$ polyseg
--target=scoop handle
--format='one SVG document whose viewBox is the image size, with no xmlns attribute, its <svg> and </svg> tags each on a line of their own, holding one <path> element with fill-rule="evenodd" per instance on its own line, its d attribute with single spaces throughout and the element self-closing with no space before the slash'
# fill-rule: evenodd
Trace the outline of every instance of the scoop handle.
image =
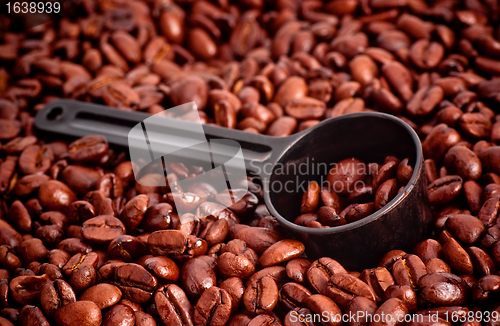
<svg viewBox="0 0 500 326">
<path fill-rule="evenodd" d="M 72 100 L 56 100 L 49 103 L 39 111 L 35 119 L 35 126 L 37 130 L 77 138 L 92 134 L 99 134 L 105 136 L 109 143 L 115 145 L 123 147 L 129 147 L 129 131 L 152 115 L 141 112 L 119 110 L 102 105 Z M 247 170 L 257 174 L 262 178 L 268 178 L 272 170 L 272 166 L 277 158 L 293 144 L 293 137 L 274 137 L 204 124 L 202 126 L 207 140 L 216 139 L 227 139 L 237 141 L 241 147 L 245 164 Z M 190 135 L 190 131 L 200 127 L 195 123 L 178 119 L 163 118 L 169 121 L 170 128 L 164 128 L 165 136 L 158 140 L 166 146 L 175 147 L 179 140 L 179 129 L 182 137 L 190 138 L 197 135 Z M 176 135 L 176 137 L 168 137 L 168 135 Z"/>
</svg>

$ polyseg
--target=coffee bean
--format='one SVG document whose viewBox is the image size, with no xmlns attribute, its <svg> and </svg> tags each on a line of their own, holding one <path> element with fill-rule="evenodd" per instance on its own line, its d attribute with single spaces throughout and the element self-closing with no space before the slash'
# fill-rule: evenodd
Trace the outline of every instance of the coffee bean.
<svg viewBox="0 0 500 326">
<path fill-rule="evenodd" d="M 68 326 L 77 323 L 81 325 L 90 326 L 94 326 L 101 325 L 102 320 L 102 316 L 101 311 L 98 306 L 94 303 L 90 301 L 78 301 L 66 305 L 58 309 L 55 314 L 54 318 L 56 325 L 61 326 Z"/>
<path fill-rule="evenodd" d="M 332 259 L 327 257 L 323 257 L 318 260 L 314 261 L 310 267 L 307 272 L 307 278 L 312 287 L 319 293 L 323 293 L 326 288 L 326 286 L 330 279 L 332 275 L 339 273 L 346 273 L 346 270 L 336 261 Z"/>
<path fill-rule="evenodd" d="M 103 325 L 118 325 L 116 324 L 127 326 L 131 326 L 135 325 L 135 314 L 131 307 L 121 304 L 117 304 L 110 308 L 106 313 L 103 318 Z"/>
<path fill-rule="evenodd" d="M 359 277 L 359 279 L 365 282 L 371 289 L 374 295 L 377 303 L 383 301 L 384 294 L 387 288 L 395 284 L 394 278 L 388 270 L 384 267 L 378 267 L 376 268 L 363 270 Z"/>
<path fill-rule="evenodd" d="M 243 300 L 245 307 L 250 313 L 255 314 L 259 314 L 272 311 L 276 305 L 278 301 L 278 287 L 274 279 L 265 275 L 263 278 L 257 280 L 250 283 L 247 287 L 243 296 Z"/>
<path fill-rule="evenodd" d="M 328 178 L 329 187 L 337 193 L 346 194 L 353 189 L 357 182 L 362 182 L 366 176 L 364 172 L 365 170 L 365 163 L 358 159 L 353 158 L 349 159 L 343 160 L 336 164 L 335 167 L 330 170 L 327 178 Z"/>
<path fill-rule="evenodd" d="M 393 264 L 392 269 L 393 274 L 395 282 L 400 285 L 405 285 L 413 287 L 411 288 L 416 288 L 419 279 L 423 276 L 427 274 L 427 270 L 425 265 L 419 257 L 415 255 L 409 255 L 406 257 L 404 257 L 398 260 Z"/>
<path fill-rule="evenodd" d="M 161 320 L 167 325 L 193 325 L 193 308 L 183 290 L 178 286 L 174 284 L 169 284 L 160 288 L 159 288 L 155 294 L 154 299 Z"/>
<path fill-rule="evenodd" d="M 266 267 L 280 264 L 284 262 L 298 257 L 304 252 L 305 248 L 303 244 L 299 241 L 286 239 L 278 242 L 269 247 L 266 251 L 262 254 L 259 262 L 262 267 Z"/>
<path fill-rule="evenodd" d="M 76 297 L 74 292 L 72 288 L 69 284 L 62 280 L 55 280 L 52 282 L 47 283 L 41 288 L 40 295 L 40 300 L 42 309 L 46 316 L 50 317 L 54 316 L 56 310 L 63 306 L 76 301 Z"/>
<path fill-rule="evenodd" d="M 234 277 L 230 277 L 220 283 L 219 287 L 227 292 L 231 297 L 231 307 L 232 313 L 238 311 L 241 306 L 243 302 L 243 297 L 245 289 L 243 282 L 240 278 Z"/>
<path fill-rule="evenodd" d="M 329 282 L 327 283 L 325 291 L 326 295 L 334 300 L 338 304 L 341 309 L 346 309 L 350 301 L 356 296 L 362 296 L 367 298 L 375 302 L 375 295 L 370 287 L 365 283 L 359 279 L 349 274 L 345 273 L 337 273 L 332 275 Z"/>
<path fill-rule="evenodd" d="M 462 187 L 462 178 L 456 175 L 449 175 L 436 180 L 428 186 L 429 196 L 429 201 L 433 204 L 445 204 L 449 202 L 459 195 Z"/>
<path fill-rule="evenodd" d="M 194 309 L 194 314 L 193 318 L 196 325 L 225 325 L 228 320 L 229 320 L 232 304 L 230 295 L 223 289 L 213 286 L 203 292 Z"/>
<path fill-rule="evenodd" d="M 110 242 L 108 247 L 108 251 L 109 259 L 117 259 L 122 260 L 126 262 L 131 262 L 136 261 L 148 253 L 148 250 L 145 244 L 139 239 L 135 237 L 128 235 L 121 235 Z"/>
<path fill-rule="evenodd" d="M 149 202 L 150 200 L 148 196 L 143 194 L 136 196 L 129 201 L 127 203 L 123 208 L 120 214 L 120 218 L 123 222 L 127 230 L 131 231 L 137 228 L 141 222 L 148 208 Z"/>
<path fill-rule="evenodd" d="M 408 309 L 402 300 L 395 298 L 390 298 L 381 305 L 375 312 L 375 314 L 381 314 L 379 315 L 385 314 L 389 320 L 393 320 L 395 325 L 401 325 L 405 323 L 399 321 L 408 313 Z M 373 325 L 383 325 L 383 322 L 374 322 Z"/>
<path fill-rule="evenodd" d="M 67 155 L 68 159 L 78 164 L 83 164 L 87 163 L 96 162 L 100 160 L 107 152 L 108 148 L 108 144 L 105 138 L 101 136 L 97 135 L 90 135 L 82 138 L 70 144 L 68 148 L 68 153 Z"/>
<path fill-rule="evenodd" d="M 325 323 L 329 326 L 337 326 L 341 324 L 341 320 L 340 320 L 334 316 L 340 315 L 341 315 L 341 311 L 334 301 L 326 296 L 318 294 L 311 295 L 307 301 L 308 308 L 312 310 L 316 314 L 321 314 L 325 311 L 329 316 L 333 316 L 335 317 L 330 319 Z"/>
<path fill-rule="evenodd" d="M 122 294 L 121 290 L 117 287 L 113 285 L 105 283 L 101 283 L 93 286 L 89 288 L 82 293 L 79 298 L 80 301 L 91 301 L 95 303 L 101 310 L 112 306 L 119 302 L 121 298 Z"/>
<path fill-rule="evenodd" d="M 424 275 L 418 282 L 418 285 L 421 289 L 420 298 L 430 305 L 435 305 L 439 306 L 448 305 L 464 305 L 466 301 L 467 285 L 461 278 L 449 273 L 435 273 L 431 274 Z"/>
<path fill-rule="evenodd" d="M 76 200 L 76 197 L 74 193 L 68 186 L 61 182 L 56 180 L 49 180 L 40 186 L 38 194 L 38 198 L 43 207 L 48 210 L 55 210 L 63 212 L 67 212 L 70 204 Z"/>
<path fill-rule="evenodd" d="M 107 244 L 114 239 L 124 234 L 125 232 L 125 227 L 121 221 L 114 217 L 105 215 L 101 215 L 94 218 L 89 219 L 83 223 L 81 232 L 83 237 L 87 242 L 97 244 Z"/>
<path fill-rule="evenodd" d="M 211 287 L 216 285 L 216 276 L 214 268 L 209 261 L 214 259 L 207 256 L 201 256 L 191 259 L 182 266 L 180 274 L 181 274 L 181 283 L 186 290 L 188 296 L 191 297 L 197 298 L 201 296 L 203 292 Z"/>
<path fill-rule="evenodd" d="M 357 296 L 352 299 L 347 308 L 346 311 L 347 314 L 359 315 L 364 316 L 349 322 L 349 326 L 357 326 L 368 325 L 368 318 L 365 317 L 368 315 L 373 315 L 377 309 L 377 305 L 373 301 L 361 296 Z"/>
<path fill-rule="evenodd" d="M 485 201 L 478 214 L 478 217 L 480 221 L 485 225 L 483 226 L 489 227 L 493 226 L 497 221 L 498 213 L 499 215 L 500 203 L 500 198 L 492 198 Z"/>
<path fill-rule="evenodd" d="M 144 267 L 157 278 L 160 280 L 170 281 L 174 282 L 178 280 L 179 276 L 179 269 L 177 265 L 170 259 L 166 257 L 160 256 L 155 257 L 151 256 L 143 256 L 143 260 L 140 264 Z"/>
<path fill-rule="evenodd" d="M 445 227 L 452 235 L 462 242 L 471 245 L 475 243 L 485 232 L 485 228 L 479 219 L 470 215 L 460 214 L 450 216 L 446 221 Z"/>
<path fill-rule="evenodd" d="M 94 252 L 90 252 L 87 254 L 77 254 L 70 258 L 66 264 L 62 269 L 63 273 L 68 280 L 69 284 L 77 291 L 81 291 L 91 286 L 95 283 L 96 279 L 96 271 L 95 269 L 98 263 L 99 256 Z"/>
</svg>

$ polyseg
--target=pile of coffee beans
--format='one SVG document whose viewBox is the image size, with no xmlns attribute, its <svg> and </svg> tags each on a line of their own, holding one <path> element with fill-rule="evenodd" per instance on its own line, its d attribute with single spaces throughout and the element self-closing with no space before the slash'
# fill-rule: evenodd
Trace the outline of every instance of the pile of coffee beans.
<svg viewBox="0 0 500 326">
<path fill-rule="evenodd" d="M 315 181 L 309 183 L 308 187 L 303 196 L 300 211 L 302 215 L 298 216 L 294 222 L 299 225 L 316 228 L 340 226 L 357 221 L 368 216 L 387 205 L 394 197 L 402 191 L 412 176 L 413 170 L 408 158 L 401 160 L 393 156 L 387 156 L 383 165 L 374 162 L 367 164 L 361 160 L 356 158 L 345 159 L 335 164 L 330 170 L 327 176 L 327 180 L 321 186 Z"/>
<path fill-rule="evenodd" d="M 53 21 L 19 33 L 10 32 L 3 15 L 0 32 L 0 325 L 238 325 L 425 326 L 500 326 L 500 126 L 500 33 L 498 0 L 330 0 L 144 0 L 81 0 L 76 9 Z M 220 210 L 228 194 L 214 192 L 207 183 L 183 190 L 173 182 L 163 187 L 147 186 L 135 181 L 127 154 L 112 148 L 98 134 L 74 141 L 52 140 L 33 131 L 34 115 L 47 103 L 61 97 L 110 105 L 119 109 L 153 113 L 194 100 L 205 123 L 275 136 L 286 136 L 305 129 L 326 118 L 362 111 L 381 111 L 398 116 L 413 127 L 422 140 L 430 203 L 435 217 L 434 233 L 408 253 L 396 249 L 381 257 L 379 265 L 363 271 L 347 271 L 331 257 L 308 259 L 302 242 L 289 239 L 263 205 L 261 190 L 250 180 L 241 180 L 250 189 L 242 201 Z M 203 172 L 193 167 L 175 165 L 175 175 L 182 179 Z M 178 217 L 173 197 L 181 197 L 191 214 Z M 397 315 L 418 313 L 421 319 L 397 321 Z M 162 176 L 145 175 L 153 180 Z"/>
</svg>

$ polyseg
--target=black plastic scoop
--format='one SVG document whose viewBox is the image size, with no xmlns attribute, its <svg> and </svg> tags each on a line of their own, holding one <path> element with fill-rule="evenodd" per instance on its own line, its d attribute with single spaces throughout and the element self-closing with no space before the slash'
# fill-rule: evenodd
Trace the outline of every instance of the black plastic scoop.
<svg viewBox="0 0 500 326">
<path fill-rule="evenodd" d="M 260 177 L 263 186 L 265 203 L 271 213 L 282 225 L 305 243 L 307 256 L 313 259 L 325 256 L 333 257 L 349 269 L 358 270 L 376 265 L 381 257 L 389 250 L 396 249 L 411 251 L 413 246 L 428 235 L 432 219 L 427 201 L 427 190 L 421 145 L 418 137 L 411 127 L 400 119 L 384 113 L 362 112 L 331 118 L 301 132 L 281 138 L 249 133 L 210 125 L 202 125 L 207 139 L 229 139 L 237 141 L 241 147 L 247 169 Z M 321 229 L 304 227 L 294 224 L 293 220 L 299 215 L 303 192 L 293 190 L 302 183 L 306 186 L 311 181 L 321 181 L 325 176 L 324 171 L 313 171 L 314 167 L 327 166 L 346 158 L 356 157 L 368 162 L 382 162 L 388 154 L 403 158 L 408 157 L 414 169 L 410 182 L 392 201 L 380 210 L 361 220 L 341 226 Z M 38 130 L 75 137 L 80 137 L 91 134 L 100 134 L 105 136 L 110 144 L 129 146 L 127 137 L 131 128 L 152 116 L 146 113 L 117 110 L 104 106 L 69 100 L 57 100 L 50 103 L 37 114 L 35 125 Z M 168 135 L 177 133 L 174 129 L 178 127 L 184 131 L 199 125 L 176 119 L 175 126 L 165 129 L 165 146 L 171 146 Z M 311 166 L 309 171 L 298 170 L 300 166 Z"/>
</svg>

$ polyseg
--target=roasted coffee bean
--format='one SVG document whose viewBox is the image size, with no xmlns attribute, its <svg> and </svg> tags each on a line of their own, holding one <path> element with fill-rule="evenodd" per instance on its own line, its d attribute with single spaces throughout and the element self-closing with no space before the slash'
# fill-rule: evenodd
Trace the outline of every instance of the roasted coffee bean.
<svg viewBox="0 0 500 326">
<path fill-rule="evenodd" d="M 60 173 L 60 179 L 69 186 L 73 189 L 78 196 L 82 196 L 86 194 L 95 187 L 102 175 L 100 172 L 88 167 L 77 165 L 69 165 L 64 167 Z"/>
<path fill-rule="evenodd" d="M 240 225 L 240 226 L 234 233 L 233 238 L 243 240 L 247 246 L 254 250 L 258 254 L 262 254 L 268 248 L 272 245 L 280 240 L 281 236 L 275 231 L 264 228 L 258 227 L 249 227 L 244 225 Z"/>
<path fill-rule="evenodd" d="M 110 242 L 108 249 L 108 258 L 122 260 L 126 262 L 131 262 L 136 261 L 148 253 L 147 246 L 139 239 L 135 237 L 128 235 L 121 235 Z"/>
<path fill-rule="evenodd" d="M 483 188 L 477 182 L 472 180 L 469 180 L 463 183 L 463 191 L 467 201 L 469 207 L 473 215 L 478 215 L 481 208 L 482 202 Z"/>
<path fill-rule="evenodd" d="M 307 300 L 312 294 L 307 288 L 297 283 L 291 282 L 285 284 L 280 288 L 279 293 L 279 303 L 283 305 L 288 309 L 293 309 L 297 307 L 307 307 Z"/>
<path fill-rule="evenodd" d="M 297 99 L 291 99 L 287 101 L 287 104 L 284 108 L 286 113 L 291 116 L 299 120 L 316 119 L 321 118 L 324 114 L 326 110 L 326 105 L 321 101 L 314 98 L 308 97 L 305 97 Z"/>
<path fill-rule="evenodd" d="M 329 282 L 327 283 L 325 291 L 326 295 L 334 300 L 338 304 L 341 309 L 346 309 L 350 301 L 356 296 L 360 296 L 365 297 L 375 302 L 375 295 L 371 288 L 364 282 L 358 278 L 352 275 L 345 273 L 337 273 L 332 275 Z"/>
<path fill-rule="evenodd" d="M 119 302 L 121 298 L 122 294 L 121 290 L 117 287 L 113 285 L 105 283 L 101 283 L 93 286 L 89 288 L 82 293 L 79 298 L 80 301 L 91 301 L 95 303 L 100 309 L 104 309 L 112 306 Z"/>
<path fill-rule="evenodd" d="M 364 172 L 359 171 L 365 171 L 365 163 L 360 160 L 352 158 L 341 161 L 335 165 L 335 167 L 330 170 L 328 176 L 329 187 L 336 192 L 343 194 L 346 194 L 353 189 L 355 185 L 358 181 L 362 182 L 366 176 Z"/>
<path fill-rule="evenodd" d="M 96 252 L 91 252 L 87 254 L 77 254 L 70 258 L 66 264 L 62 269 L 63 273 L 68 280 L 69 284 L 77 291 L 81 291 L 91 286 L 95 283 L 96 279 L 96 272 L 95 268 L 97 267 L 99 257 Z"/>
<path fill-rule="evenodd" d="M 19 321 L 20 325 L 41 325 L 46 326 L 50 325 L 48 321 L 42 312 L 38 307 L 30 305 L 26 305 L 20 310 L 19 315 Z"/>
<path fill-rule="evenodd" d="M 379 315 L 385 314 L 389 320 L 393 320 L 395 325 L 401 325 L 405 323 L 398 321 L 402 319 L 408 313 L 408 309 L 402 300 L 395 298 L 390 298 L 381 305 L 375 312 L 375 314 L 381 314 Z M 385 322 L 374 322 L 373 325 L 383 325 Z"/>
<path fill-rule="evenodd" d="M 169 228 L 171 221 L 171 215 L 175 214 L 171 205 L 167 203 L 160 203 L 149 207 L 143 220 L 142 225 L 147 232 L 152 232 L 160 230 L 164 230 Z"/>
<path fill-rule="evenodd" d="M 273 122 L 270 125 L 267 130 L 267 135 L 278 137 L 285 137 L 291 135 L 294 131 L 297 126 L 297 120 L 294 118 L 288 116 L 284 116 L 277 119 Z"/>
<path fill-rule="evenodd" d="M 427 274 L 427 270 L 425 265 L 421 259 L 418 256 L 409 254 L 407 257 L 403 257 L 395 262 L 392 267 L 392 271 L 394 278 L 395 282 L 399 285 L 405 285 L 413 287 L 411 288 L 416 288 L 419 279 L 423 276 Z"/>
<path fill-rule="evenodd" d="M 444 124 L 439 124 L 433 128 L 422 143 L 422 147 L 424 154 L 425 158 L 430 158 L 437 162 L 441 162 L 449 148 L 461 141 L 461 136 L 455 129 L 451 128 Z"/>
<path fill-rule="evenodd" d="M 461 214 L 457 214 L 451 216 L 446 220 L 445 227 L 456 239 L 466 244 L 471 245 L 480 239 L 486 231 L 484 226 L 479 219 L 475 217 L 470 215 Z"/>
<path fill-rule="evenodd" d="M 158 289 L 154 296 L 155 305 L 158 310 L 158 313 L 162 321 L 167 325 L 184 325 L 193 326 L 193 308 L 183 290 L 178 286 L 174 284 L 168 284 L 163 287 Z"/>
<path fill-rule="evenodd" d="M 94 218 L 89 219 L 84 222 L 82 226 L 81 232 L 83 237 L 85 241 L 94 244 L 107 244 L 116 238 L 124 234 L 125 232 L 125 228 L 122 222 L 118 219 L 112 216 L 105 215 L 101 215 Z"/>
<path fill-rule="evenodd" d="M 487 227 L 491 227 L 497 223 L 498 217 L 498 215 L 500 211 L 500 197 L 496 197 L 498 198 L 493 198 L 489 199 L 485 202 L 484 203 L 479 212 L 478 215 L 479 220 Z"/>
<path fill-rule="evenodd" d="M 4 140 L 8 140 L 14 138 L 20 134 L 21 130 L 21 124 L 19 121 L 15 120 L 0 119 L 0 139 Z"/>
<path fill-rule="evenodd" d="M 135 319 L 135 325 L 140 326 L 155 326 L 156 324 L 156 322 L 154 318 L 149 314 L 142 311 L 134 311 Z"/>
<path fill-rule="evenodd" d="M 306 308 L 293 308 L 293 309 L 289 311 L 285 317 L 283 319 L 284 325 L 289 326 L 301 325 L 308 324 L 315 326 L 318 324 L 313 321 L 314 320 L 313 313 L 310 309 Z"/>
<path fill-rule="evenodd" d="M 489 275 L 494 273 L 495 269 L 494 263 L 490 257 L 486 252 L 481 249 L 477 247 L 469 247 L 467 251 L 470 257 L 474 267 L 474 271 L 479 275 Z"/>
<path fill-rule="evenodd" d="M 447 168 L 451 173 L 455 173 L 461 176 L 465 180 L 477 180 L 481 176 L 482 172 L 482 166 L 481 162 L 475 153 L 469 149 L 463 146 L 454 146 L 449 149 L 444 158 L 444 163 Z"/>
<path fill-rule="evenodd" d="M 55 280 L 52 282 L 46 283 L 41 289 L 40 294 L 40 298 L 41 306 L 43 311 L 46 316 L 50 317 L 54 316 L 56 310 L 63 306 L 76 301 L 76 297 L 74 292 L 72 288 L 69 284 L 62 280 Z"/>
<path fill-rule="evenodd" d="M 243 254 L 236 254 L 232 252 L 224 252 L 219 256 L 218 263 L 218 268 L 224 277 L 237 277 L 245 279 L 251 275 L 255 272 L 255 264 L 253 261 Z"/>
<path fill-rule="evenodd" d="M 299 241 L 286 239 L 278 242 L 269 247 L 261 256 L 259 262 L 262 267 L 266 267 L 280 264 L 284 262 L 298 257 L 304 252 L 305 248 L 303 244 Z"/>
<path fill-rule="evenodd" d="M 420 297 L 422 300 L 428 304 L 437 306 L 450 305 L 464 305 L 466 304 L 468 288 L 467 284 L 460 277 L 447 273 L 435 273 L 431 274 L 428 274 L 419 279 L 418 285 L 421 290 Z"/>
<path fill-rule="evenodd" d="M 121 289 L 123 297 L 134 302 L 143 303 L 149 300 L 152 296 L 157 286 L 157 279 L 141 266 L 137 264 L 127 263 L 116 267 L 112 276 L 112 283 Z"/>
<path fill-rule="evenodd" d="M 181 231 L 173 230 L 162 230 L 153 232 L 148 238 L 148 244 L 150 249 L 153 254 L 159 255 L 163 255 L 168 256 L 173 258 L 182 259 L 189 258 L 193 256 L 193 246 L 191 241 L 187 234 Z"/>
<path fill-rule="evenodd" d="M 358 316 L 358 314 L 362 318 L 357 318 L 349 322 L 349 326 L 364 326 L 369 324 L 367 316 L 369 315 L 373 315 L 377 309 L 377 305 L 373 301 L 361 296 L 356 296 L 351 301 L 346 309 L 346 313 Z"/>
<path fill-rule="evenodd" d="M 170 259 L 166 257 L 160 256 L 155 257 L 151 256 L 144 256 L 141 258 L 141 262 L 137 262 L 144 267 L 158 279 L 166 281 L 177 281 L 179 277 L 179 269 L 177 265 Z"/>
<path fill-rule="evenodd" d="M 132 308 L 122 304 L 117 304 L 110 308 L 106 313 L 103 318 L 103 325 L 120 325 L 129 326 L 135 325 L 135 314 Z"/>
<path fill-rule="evenodd" d="M 250 313 L 255 314 L 259 314 L 272 311 L 277 304 L 279 295 L 278 291 L 278 287 L 274 279 L 265 275 L 263 278 L 254 281 L 249 284 L 246 289 L 244 293 L 243 300 L 245 307 Z"/>
<path fill-rule="evenodd" d="M 0 248 L 0 264 L 5 268 L 12 270 L 14 270 L 21 267 L 21 262 L 19 258 L 14 254 L 13 249 L 6 245 L 1 245 Z"/>
<path fill-rule="evenodd" d="M 103 136 L 97 135 L 90 135 L 82 138 L 70 144 L 69 143 L 67 157 L 71 161 L 72 161 L 78 164 L 84 164 L 88 163 L 97 162 L 107 153 L 108 148 L 108 144 L 106 140 Z"/>
<path fill-rule="evenodd" d="M 321 314 L 326 312 L 328 316 L 334 316 L 341 315 L 341 311 L 337 305 L 333 300 L 326 296 L 319 294 L 311 295 L 307 301 L 308 308 L 312 310 L 316 314 Z M 337 326 L 341 324 L 341 320 L 335 318 L 329 318 L 325 325 L 332 326 Z"/>
<path fill-rule="evenodd" d="M 428 186 L 429 197 L 429 201 L 433 204 L 438 205 L 445 204 L 449 202 L 459 195 L 462 188 L 462 178 L 456 175 L 449 175 L 436 180 Z"/>
<path fill-rule="evenodd" d="M 204 231 L 200 235 L 200 237 L 204 238 L 209 246 L 213 245 L 217 243 L 223 242 L 227 236 L 229 232 L 229 225 L 226 219 L 219 219 L 214 222 L 209 222 L 206 227 Z"/>
<path fill-rule="evenodd" d="M 389 179 L 380 185 L 377 190 L 375 194 L 374 207 L 376 210 L 380 209 L 386 205 L 397 195 L 398 187 L 396 179 Z"/>
<path fill-rule="evenodd" d="M 35 145 L 31 145 L 24 149 L 19 157 L 18 163 L 21 171 L 25 174 L 31 174 L 38 173 L 42 174 L 48 171 L 54 160 L 54 155 L 52 151 L 49 147 L 45 146 Z"/>
<path fill-rule="evenodd" d="M 124 224 L 126 228 L 129 232 L 134 230 L 138 227 L 147 211 L 150 199 L 147 195 L 141 194 L 131 199 L 127 203 L 123 208 L 120 214 L 120 219 Z"/>
<path fill-rule="evenodd" d="M 453 271 L 462 275 L 464 274 L 469 275 L 473 273 L 473 267 L 472 262 L 469 255 L 466 251 L 454 238 L 449 238 L 443 246 L 443 252 L 444 260 L 449 264 Z"/>
<path fill-rule="evenodd" d="M 319 293 L 324 293 L 327 285 L 332 275 L 339 273 L 346 273 L 346 270 L 336 261 L 332 259 L 327 257 L 323 257 L 318 260 L 314 261 L 307 271 L 307 278 L 312 287 Z"/>
<path fill-rule="evenodd" d="M 43 207 L 47 210 L 54 210 L 64 212 L 62 213 L 68 212 L 70 204 L 76 200 L 76 196 L 72 190 L 65 184 L 59 181 L 55 180 L 49 180 L 40 186 L 38 193 L 38 198 Z"/>
<path fill-rule="evenodd" d="M 102 320 L 102 316 L 101 311 L 98 306 L 94 303 L 90 301 L 78 301 L 76 302 L 70 303 L 58 309 L 55 314 L 54 318 L 56 325 L 67 326 L 77 324 L 89 326 L 96 326 L 101 325 Z"/>
<path fill-rule="evenodd" d="M 234 277 L 230 277 L 225 280 L 219 284 L 219 287 L 224 290 L 226 290 L 231 297 L 231 305 L 232 313 L 238 311 L 241 306 L 243 302 L 243 297 L 245 289 L 243 282 L 240 278 Z"/>
<path fill-rule="evenodd" d="M 425 262 L 427 260 L 433 258 L 442 258 L 442 248 L 441 244 L 437 241 L 433 239 L 428 239 L 419 243 L 414 247 L 413 252 L 413 253 L 421 258 L 421 260 Z"/>
<path fill-rule="evenodd" d="M 207 256 L 200 256 L 189 260 L 181 267 L 181 278 L 180 276 L 181 283 L 186 290 L 188 296 L 194 298 L 200 297 L 204 291 L 211 287 L 216 285 L 217 282 L 214 267 L 215 263 L 215 259 Z"/>
<path fill-rule="evenodd" d="M 346 220 L 344 216 L 342 216 L 342 212 L 341 211 L 339 215 L 337 212 L 334 208 L 326 206 L 324 206 L 319 209 L 317 214 L 316 214 L 318 222 L 326 226 L 335 226 L 342 225 L 346 224 Z M 306 225 L 307 227 L 307 222 Z"/>
<path fill-rule="evenodd" d="M 409 286 L 403 285 L 390 285 L 386 290 L 384 296 L 386 300 L 393 298 L 397 298 L 401 300 L 405 305 L 408 308 L 409 312 L 414 312 L 417 308 L 417 295 L 415 291 Z"/>
<path fill-rule="evenodd" d="M 379 268 L 367 269 L 363 270 L 359 277 L 364 282 L 369 285 L 374 295 L 377 302 L 382 302 L 384 294 L 387 288 L 395 284 L 393 277 L 389 271 L 384 267 L 377 267 Z"/>
<path fill-rule="evenodd" d="M 17 249 L 21 261 L 27 264 L 34 261 L 40 262 L 45 259 L 48 255 L 49 251 L 43 244 L 41 240 L 37 238 L 28 239 L 22 242 Z"/>
<path fill-rule="evenodd" d="M 425 265 L 428 273 L 442 272 L 451 273 L 451 269 L 449 265 L 444 261 L 442 259 L 436 258 L 432 258 L 425 261 Z"/>
<path fill-rule="evenodd" d="M 296 258 L 289 261 L 286 266 L 286 273 L 289 278 L 294 281 L 301 284 L 305 284 L 307 277 L 307 271 L 311 265 L 312 262 L 308 259 L 302 258 Z"/>
<path fill-rule="evenodd" d="M 317 210 L 319 203 L 320 193 L 320 189 L 319 185 L 315 182 L 310 182 L 312 183 L 309 183 L 308 187 L 302 198 L 301 211 L 302 214 L 309 213 L 315 213 Z"/>
<path fill-rule="evenodd" d="M 193 320 L 196 325 L 225 325 L 230 316 L 232 303 L 230 295 L 223 289 L 213 286 L 203 292 L 194 309 L 194 313 Z"/>
<path fill-rule="evenodd" d="M 472 289 L 472 297 L 475 303 L 479 304 L 493 300 L 494 300 L 495 296 L 500 292 L 500 277 L 496 275 L 488 275 L 483 277 L 476 283 Z"/>
<path fill-rule="evenodd" d="M 497 270 L 500 266 L 500 234 L 497 210 L 500 194 L 500 124 L 494 108 L 500 100 L 499 65 L 500 43 L 496 41 L 497 6 L 494 2 L 434 3 L 376 0 L 345 0 L 266 3 L 258 0 L 178 2 L 123 2 L 118 5 L 85 0 L 77 6 L 71 19 L 62 19 L 24 31 L 7 32 L 1 35 L 0 104 L 0 194 L 0 293 L 0 324 L 12 325 L 100 325 L 117 324 L 156 325 L 157 321 L 169 325 L 219 324 L 238 325 L 340 325 L 342 320 L 312 321 L 316 317 L 348 312 L 395 317 L 406 312 L 424 316 L 406 324 L 450 326 L 445 314 L 463 317 L 499 311 Z M 110 148 L 104 136 L 89 135 L 71 142 L 63 139 L 50 142 L 34 137 L 35 114 L 51 101 L 60 97 L 102 103 L 124 110 L 155 114 L 194 100 L 197 110 L 178 113 L 179 118 L 276 136 L 288 136 L 312 127 L 327 118 L 360 111 L 379 111 L 399 116 L 420 135 L 430 204 L 435 216 L 434 231 L 409 254 L 396 248 L 383 256 L 378 267 L 348 272 L 332 258 L 320 257 L 313 263 L 303 256 L 305 247 L 285 237 L 278 222 L 263 206 L 263 191 L 252 182 L 243 180 L 243 188 L 220 192 L 209 184 L 188 180 L 206 172 L 202 167 L 166 162 L 173 174 L 155 173 L 153 164 L 136 176 L 138 162 L 128 161 L 122 149 Z M 302 226 L 328 229 L 360 220 L 386 205 L 412 180 L 413 158 L 379 157 L 377 163 L 363 163 L 355 171 L 349 164 L 326 175 L 325 183 L 311 182 L 293 220 Z M 246 311 L 243 295 L 260 283 L 274 283 L 280 299 L 274 308 Z M 395 319 L 390 323 L 359 318 L 348 325 L 403 325 Z M 481 326 L 477 318 L 461 326 Z M 273 301 L 257 293 L 264 305 Z M 176 209 L 185 209 L 191 213 L 178 216 Z M 74 291 L 69 303 L 64 291 Z M 46 118 L 58 120 L 57 110 Z M 372 159 L 364 155 L 346 160 Z M 492 319 L 485 326 L 499 326 Z M 233 194 L 243 198 L 233 203 Z M 78 116 L 87 121 L 95 116 Z"/>
<path fill-rule="evenodd" d="M 480 247 L 485 250 L 487 250 L 500 239 L 500 229 L 497 227 L 491 227 L 487 229 L 486 233 L 480 243 Z"/>
<path fill-rule="evenodd" d="M 45 274 L 39 276 L 19 276 L 14 278 L 10 281 L 9 288 L 13 299 L 17 302 L 24 305 L 29 304 L 38 304 L 40 297 L 40 293 L 42 289 L 45 284 L 51 281 L 49 277 Z"/>
<path fill-rule="evenodd" d="M 388 252 L 383 256 L 379 262 L 379 267 L 384 267 L 391 271 L 394 263 L 399 260 L 403 258 L 407 257 L 408 254 L 404 251 L 395 249 Z"/>
</svg>

